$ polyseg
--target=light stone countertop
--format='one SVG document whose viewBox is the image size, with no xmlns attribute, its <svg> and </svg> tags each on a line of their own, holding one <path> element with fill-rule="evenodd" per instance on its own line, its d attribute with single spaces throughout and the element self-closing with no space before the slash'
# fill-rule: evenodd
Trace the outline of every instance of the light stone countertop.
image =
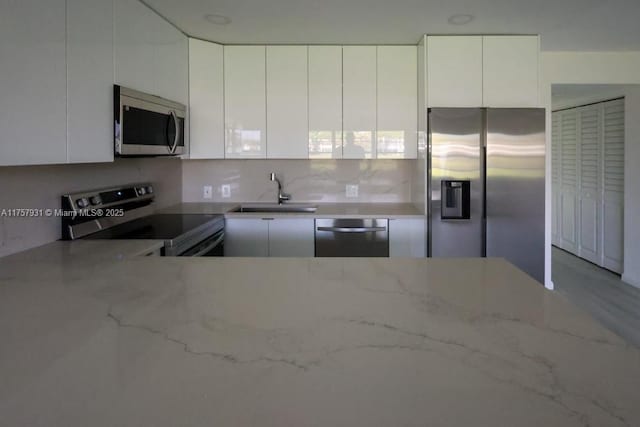
<svg viewBox="0 0 640 427">
<path fill-rule="evenodd" d="M 225 217 L 238 218 L 264 217 L 266 214 L 270 217 L 295 217 L 318 218 L 425 218 L 424 214 L 420 213 L 414 205 L 409 203 L 323 203 L 301 202 L 299 203 L 318 205 L 318 210 L 313 213 L 281 213 L 277 212 L 261 213 L 250 213 L 230 212 L 243 204 L 261 204 L 259 203 L 247 202 L 243 203 L 184 203 L 160 210 L 160 213 L 213 214 L 225 214 Z"/>
<path fill-rule="evenodd" d="M 556 293 L 549 291 L 502 259 L 233 258 L 203 258 L 117 257 L 105 249 L 101 258 L 82 254 L 91 248 L 51 249 L 52 257 L 31 251 L 0 259 L 0 424 L 10 426 L 155 426 L 563 426 L 640 426 L 640 352 L 607 330 Z"/>
<path fill-rule="evenodd" d="M 60 240 L 4 257 L 0 257 L 0 266 L 3 261 L 7 262 L 16 261 L 23 261 L 36 263 L 45 262 L 59 265 L 63 267 L 70 265 L 82 265 L 93 262 L 108 261 L 117 261 L 134 257 L 147 255 L 164 247 L 164 240 L 144 239 L 120 240 L 86 240 L 81 239 L 73 241 L 66 241 Z"/>
</svg>

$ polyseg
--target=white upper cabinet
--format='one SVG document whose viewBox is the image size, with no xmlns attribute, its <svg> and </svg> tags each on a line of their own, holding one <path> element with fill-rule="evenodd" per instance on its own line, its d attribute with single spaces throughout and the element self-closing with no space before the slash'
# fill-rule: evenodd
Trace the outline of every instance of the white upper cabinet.
<svg viewBox="0 0 640 427">
<path fill-rule="evenodd" d="M 138 0 L 115 0 L 114 27 L 115 77 L 115 83 L 127 87 L 152 94 L 156 94 L 155 74 L 156 70 L 155 63 L 154 41 L 155 31 L 154 32 L 155 17 L 153 12 Z"/>
<path fill-rule="evenodd" d="M 483 41 L 483 106 L 490 107 L 539 107 L 539 89 L 538 82 L 539 68 L 538 63 L 539 41 L 538 36 L 484 36 Z"/>
<path fill-rule="evenodd" d="M 306 46 L 268 46 L 266 50 L 267 136 L 267 158 L 280 159 L 307 159 L 309 155 L 307 139 L 308 135 L 308 116 L 307 112 L 308 98 L 308 58 Z"/>
<path fill-rule="evenodd" d="M 344 159 L 365 159 L 376 158 L 376 93 L 377 85 L 376 70 L 377 66 L 376 55 L 377 48 L 373 46 L 343 46 L 343 136 L 344 140 L 343 155 Z"/>
<path fill-rule="evenodd" d="M 217 44 L 189 38 L 189 95 L 190 101 L 189 105 L 190 129 L 190 159 L 219 159 L 224 158 L 224 105 L 223 96 L 224 92 L 223 69 L 223 47 Z"/>
<path fill-rule="evenodd" d="M 378 46 L 377 52 L 377 158 L 382 159 L 393 158 L 397 159 L 417 157 L 417 94 L 418 89 L 417 76 L 417 48 L 413 46 Z"/>
<path fill-rule="evenodd" d="M 308 98 L 309 132 L 308 136 L 309 150 L 309 159 L 342 159 L 342 46 L 308 46 Z"/>
<path fill-rule="evenodd" d="M 113 21 L 104 17 L 113 16 L 113 2 L 109 0 L 67 0 L 67 131 L 68 161 L 72 163 L 87 162 L 113 162 L 113 127 L 110 118 L 113 114 L 113 84 L 114 80 L 113 53 Z"/>
<path fill-rule="evenodd" d="M 429 107 L 479 107 L 483 105 L 483 98 L 482 94 L 483 86 L 483 63 L 482 36 L 428 36 L 427 41 L 427 76 L 428 86 L 427 90 Z"/>
<path fill-rule="evenodd" d="M 266 109 L 265 46 L 225 46 L 224 50 L 225 122 L 225 158 L 266 158 Z"/>
<path fill-rule="evenodd" d="M 65 0 L 20 0 L 0 3 L 0 119 L 0 165 L 63 163 L 67 162 L 66 147 L 66 31 Z"/>
<path fill-rule="evenodd" d="M 138 0 L 115 0 L 114 26 L 115 76 L 115 83 L 185 104 L 188 104 L 188 41 L 186 36 Z"/>
<path fill-rule="evenodd" d="M 188 95 L 188 38 L 182 33 L 158 15 L 154 13 L 154 21 L 155 19 L 153 41 L 155 45 L 155 69 L 154 74 L 156 81 L 156 94 L 167 99 L 179 102 L 185 105 L 189 104 Z"/>
</svg>

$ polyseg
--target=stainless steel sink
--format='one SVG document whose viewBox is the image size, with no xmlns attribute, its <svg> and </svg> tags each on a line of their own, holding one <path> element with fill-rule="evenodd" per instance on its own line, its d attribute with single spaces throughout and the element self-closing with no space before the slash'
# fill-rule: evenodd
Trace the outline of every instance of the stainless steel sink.
<svg viewBox="0 0 640 427">
<path fill-rule="evenodd" d="M 268 213 L 311 213 L 316 212 L 318 205 L 289 203 L 283 204 L 256 203 L 254 204 L 244 204 L 233 210 L 231 212 L 255 213 L 259 213 L 263 212 Z"/>
</svg>

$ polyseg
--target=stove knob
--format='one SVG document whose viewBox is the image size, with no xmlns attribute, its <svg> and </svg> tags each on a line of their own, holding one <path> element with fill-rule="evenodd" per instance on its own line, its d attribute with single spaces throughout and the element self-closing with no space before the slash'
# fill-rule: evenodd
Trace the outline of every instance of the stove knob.
<svg viewBox="0 0 640 427">
<path fill-rule="evenodd" d="M 146 193 L 149 194 L 153 194 L 153 187 L 151 186 L 147 186 L 146 189 Z"/>
<path fill-rule="evenodd" d="M 93 205 L 97 205 L 101 203 L 101 199 L 100 196 L 92 196 L 89 200 L 92 206 Z"/>
<path fill-rule="evenodd" d="M 81 198 L 76 200 L 76 204 L 78 208 L 86 208 L 89 204 L 89 202 L 87 198 Z"/>
<path fill-rule="evenodd" d="M 141 187 L 137 188 L 137 193 L 140 197 L 141 196 L 146 194 L 146 191 L 144 187 Z"/>
</svg>

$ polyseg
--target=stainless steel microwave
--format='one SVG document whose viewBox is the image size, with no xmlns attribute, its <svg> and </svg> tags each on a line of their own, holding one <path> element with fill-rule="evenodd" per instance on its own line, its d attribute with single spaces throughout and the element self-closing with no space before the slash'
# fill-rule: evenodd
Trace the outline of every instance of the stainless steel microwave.
<svg viewBox="0 0 640 427">
<path fill-rule="evenodd" d="M 114 85 L 114 105 L 115 127 L 114 139 L 116 156 L 166 156 L 179 155 L 185 153 L 185 139 L 184 135 L 186 111 L 186 105 L 117 85 Z"/>
</svg>

